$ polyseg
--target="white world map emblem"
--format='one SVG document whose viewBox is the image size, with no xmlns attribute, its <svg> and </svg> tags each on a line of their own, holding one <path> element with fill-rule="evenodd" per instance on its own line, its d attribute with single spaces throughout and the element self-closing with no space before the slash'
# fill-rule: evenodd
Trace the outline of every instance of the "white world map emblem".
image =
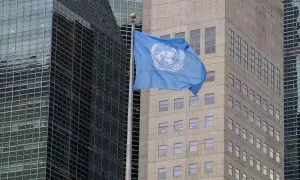
<svg viewBox="0 0 300 180">
<path fill-rule="evenodd" d="M 176 72 L 180 70 L 183 67 L 185 54 L 183 50 L 179 49 L 177 49 L 168 45 L 161 43 L 155 43 L 151 48 L 151 53 L 153 61 L 153 64 L 156 69 L 163 71 Z"/>
</svg>

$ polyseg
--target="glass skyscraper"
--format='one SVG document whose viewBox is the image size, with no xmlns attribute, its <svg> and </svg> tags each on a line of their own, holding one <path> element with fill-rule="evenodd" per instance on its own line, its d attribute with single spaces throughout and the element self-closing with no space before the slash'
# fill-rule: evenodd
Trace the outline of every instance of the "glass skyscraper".
<svg viewBox="0 0 300 180">
<path fill-rule="evenodd" d="M 295 180 L 300 179 L 300 98 L 299 100 L 300 92 L 300 43 L 300 38 L 299 34 L 300 28 L 300 15 L 299 11 L 300 7 L 300 2 L 297 0 L 285 0 L 284 3 L 284 108 L 285 130 L 285 179 L 290 180 Z"/>
<path fill-rule="evenodd" d="M 0 0 L 0 180 L 50 179 L 65 180 L 72 179 L 118 180 L 123 178 L 124 139 L 124 120 L 126 116 L 126 88 L 126 50 L 108 1 L 104 0 L 99 1 L 91 0 Z"/>
</svg>

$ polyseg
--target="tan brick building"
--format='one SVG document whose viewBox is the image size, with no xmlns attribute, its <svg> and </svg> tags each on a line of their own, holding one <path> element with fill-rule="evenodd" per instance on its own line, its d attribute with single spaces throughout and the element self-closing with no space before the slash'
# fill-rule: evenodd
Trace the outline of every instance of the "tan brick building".
<svg viewBox="0 0 300 180">
<path fill-rule="evenodd" d="M 283 28 L 282 24 L 283 8 L 281 0 L 145 0 L 144 5 L 144 19 L 143 30 L 153 35 L 167 37 L 185 37 L 203 60 L 209 73 L 207 81 L 196 97 L 189 91 L 178 92 L 156 89 L 142 92 L 141 101 L 141 122 L 139 179 L 143 180 L 184 179 L 214 179 L 259 180 L 263 179 L 278 180 L 284 179 L 283 170 L 283 102 L 282 80 L 283 74 Z"/>
</svg>

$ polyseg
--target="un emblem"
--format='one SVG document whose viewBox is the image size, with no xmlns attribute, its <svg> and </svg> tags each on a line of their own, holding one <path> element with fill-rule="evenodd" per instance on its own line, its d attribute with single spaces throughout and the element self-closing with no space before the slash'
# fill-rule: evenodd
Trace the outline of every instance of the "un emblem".
<svg viewBox="0 0 300 180">
<path fill-rule="evenodd" d="M 151 53 L 153 61 L 153 64 L 156 69 L 163 71 L 175 72 L 179 71 L 182 67 L 184 63 L 184 59 L 185 55 L 184 51 L 180 49 L 177 49 L 168 45 L 161 43 L 156 43 L 158 44 L 154 44 L 151 48 Z"/>
</svg>

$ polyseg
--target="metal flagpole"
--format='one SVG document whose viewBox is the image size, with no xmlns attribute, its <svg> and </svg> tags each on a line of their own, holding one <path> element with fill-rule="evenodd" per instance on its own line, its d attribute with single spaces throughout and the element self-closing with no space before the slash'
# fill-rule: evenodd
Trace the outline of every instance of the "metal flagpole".
<svg viewBox="0 0 300 180">
<path fill-rule="evenodd" d="M 130 59 L 129 86 L 128 105 L 128 110 L 127 129 L 127 135 L 126 154 L 126 175 L 125 180 L 131 180 L 131 172 L 132 164 L 131 166 L 132 158 L 132 113 L 133 93 L 133 88 L 132 90 L 133 82 L 133 74 L 134 69 L 133 52 L 133 40 L 135 25 L 134 19 L 136 18 L 136 14 L 134 10 L 132 10 L 130 14 L 130 18 L 132 19 L 131 28 L 131 46 Z"/>
</svg>

